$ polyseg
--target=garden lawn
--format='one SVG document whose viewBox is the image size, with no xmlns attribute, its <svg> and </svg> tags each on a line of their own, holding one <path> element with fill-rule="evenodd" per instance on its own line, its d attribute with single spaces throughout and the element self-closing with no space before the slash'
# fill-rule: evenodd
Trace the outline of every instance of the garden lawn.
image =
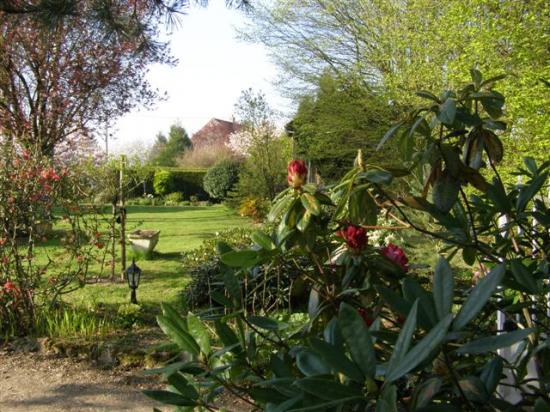
<svg viewBox="0 0 550 412">
<path fill-rule="evenodd" d="M 249 220 L 238 216 L 232 210 L 220 205 L 212 206 L 187 206 L 179 207 L 127 206 L 127 231 L 129 232 L 138 228 L 160 230 L 160 238 L 152 260 L 137 260 L 136 262 L 143 272 L 137 294 L 138 302 L 148 311 L 157 312 L 161 302 L 177 303 L 177 296 L 189 279 L 181 263 L 181 253 L 196 248 L 206 239 L 213 237 L 217 232 L 236 227 L 245 227 L 251 224 Z M 63 297 L 64 300 L 77 306 L 89 308 L 101 307 L 108 312 L 116 311 L 120 305 L 129 302 L 129 289 L 127 283 L 120 282 L 120 260 L 118 256 L 117 263 L 117 283 L 101 281 L 95 284 L 89 284 Z M 41 246 L 42 254 L 55 252 L 56 238 Z M 93 278 L 100 270 L 100 265 L 93 265 L 89 278 Z M 103 271 L 104 278 L 109 276 L 110 268 L 107 262 Z M 132 255 L 129 245 L 127 264 L 130 264 Z"/>
</svg>

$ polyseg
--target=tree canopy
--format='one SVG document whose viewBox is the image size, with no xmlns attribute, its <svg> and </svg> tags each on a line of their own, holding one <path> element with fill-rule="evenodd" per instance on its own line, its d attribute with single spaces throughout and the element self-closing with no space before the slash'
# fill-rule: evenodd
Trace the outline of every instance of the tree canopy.
<svg viewBox="0 0 550 412">
<path fill-rule="evenodd" d="M 539 79 L 550 79 L 550 51 L 547 46 L 550 33 L 550 6 L 547 1 L 453 0 L 447 1 L 413 0 L 405 2 L 398 0 L 311 0 L 289 1 L 257 1 L 252 14 L 253 22 L 243 35 L 247 38 L 265 43 L 284 74 L 280 84 L 295 95 L 315 87 L 327 70 L 338 76 L 354 75 L 362 79 L 372 88 L 377 88 L 390 104 L 405 108 L 420 102 L 413 92 L 420 89 L 431 90 L 452 89 L 467 81 L 467 68 L 477 67 L 489 78 L 503 74 L 508 76 L 500 83 L 499 90 L 507 96 L 506 115 L 513 127 L 505 133 L 505 142 L 511 154 L 523 149 L 540 160 L 550 149 L 550 143 L 546 137 L 550 131 L 550 94 Z M 507 163 L 519 161 L 516 156 L 508 156 Z"/>
<path fill-rule="evenodd" d="M 177 162 L 177 158 L 181 156 L 187 150 L 191 148 L 192 144 L 190 139 L 186 131 L 179 123 L 171 125 L 167 138 L 161 133 L 157 134 L 156 142 L 151 151 L 150 160 L 152 164 L 160 166 L 176 166 Z"/>
<path fill-rule="evenodd" d="M 362 149 L 370 162 L 389 163 L 391 150 L 377 151 L 376 148 L 381 137 L 395 115 L 389 107 L 384 98 L 355 79 L 349 78 L 337 78 L 328 72 L 321 77 L 316 91 L 303 97 L 300 101 L 296 115 L 287 127 L 295 142 L 294 149 L 296 155 L 312 161 L 323 178 L 330 179 L 341 177 L 344 170 L 352 165 L 358 149 Z"/>
</svg>

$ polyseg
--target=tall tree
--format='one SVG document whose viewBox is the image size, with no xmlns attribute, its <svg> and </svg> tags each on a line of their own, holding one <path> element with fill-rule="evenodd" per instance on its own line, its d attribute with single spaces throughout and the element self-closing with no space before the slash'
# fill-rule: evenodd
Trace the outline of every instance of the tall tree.
<svg viewBox="0 0 550 412">
<path fill-rule="evenodd" d="M 249 196 L 273 199 L 278 192 L 286 185 L 285 177 L 286 165 L 290 156 L 291 141 L 278 131 L 275 124 L 275 113 L 268 103 L 263 93 L 249 89 L 242 92 L 240 97 L 235 106 L 235 112 L 238 122 L 243 126 L 240 131 L 230 136 L 229 146 L 234 152 L 243 156 L 245 160 L 242 164 L 238 182 L 236 186 L 237 197 L 244 198 Z"/>
<path fill-rule="evenodd" d="M 301 99 L 296 115 L 287 127 L 295 142 L 295 152 L 298 156 L 313 162 L 322 178 L 330 180 L 338 178 L 353 164 L 358 149 L 362 150 L 370 163 L 386 164 L 395 158 L 395 150 L 385 149 L 379 152 L 375 149 L 381 137 L 395 115 L 384 98 L 364 85 L 361 81 L 351 78 L 337 78 L 328 72 L 320 78 L 318 87 L 315 93 L 307 95 Z"/>
<path fill-rule="evenodd" d="M 190 139 L 186 131 L 179 123 L 171 125 L 167 139 L 162 133 L 157 134 L 157 139 L 152 149 L 151 158 L 151 163 L 160 166 L 176 166 L 178 158 L 183 155 L 185 151 L 191 148 L 192 144 Z"/>
<path fill-rule="evenodd" d="M 170 63 L 165 43 L 151 43 L 154 32 L 144 33 L 140 36 L 114 37 L 105 37 L 98 33 L 85 17 L 72 17 L 50 29 L 45 29 L 37 21 L 28 18 L 0 13 L 0 130 L 3 135 L 19 141 L 23 145 L 37 145 L 43 154 L 52 155 L 56 144 L 71 136 L 78 135 L 88 135 L 97 123 L 119 116 L 138 104 L 150 103 L 158 96 L 145 79 L 149 63 Z M 140 9 L 133 9 L 128 6 L 121 14 L 141 13 Z"/>
<path fill-rule="evenodd" d="M 505 73 L 509 76 L 499 84 L 499 90 L 507 96 L 506 111 L 512 128 L 503 136 L 511 154 L 524 149 L 537 158 L 542 159 L 550 149 L 550 141 L 546 138 L 550 132 L 550 96 L 539 79 L 550 79 L 550 50 L 547 46 L 550 33 L 550 3 L 544 0 L 521 1 L 483 0 L 407 0 L 303 0 L 297 1 L 275 0 L 259 0 L 252 11 L 253 23 L 244 35 L 250 39 L 262 42 L 268 46 L 284 75 L 282 85 L 293 94 L 316 86 L 327 69 L 340 76 L 356 75 L 385 95 L 388 102 L 401 107 L 419 103 L 413 92 L 419 89 L 440 90 L 453 88 L 468 81 L 468 68 L 476 66 L 489 77 Z M 514 163 L 519 156 L 509 156 L 508 163 Z"/>
</svg>

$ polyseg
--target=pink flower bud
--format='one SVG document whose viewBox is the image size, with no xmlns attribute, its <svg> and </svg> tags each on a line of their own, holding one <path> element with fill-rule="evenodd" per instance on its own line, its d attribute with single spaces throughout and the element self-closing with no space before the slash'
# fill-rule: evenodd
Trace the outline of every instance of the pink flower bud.
<svg viewBox="0 0 550 412">
<path fill-rule="evenodd" d="M 366 246 L 368 239 L 366 231 L 364 228 L 350 224 L 346 227 L 341 229 L 337 232 L 337 236 L 341 237 L 345 241 L 349 248 L 357 252 L 362 250 Z"/>
<path fill-rule="evenodd" d="M 408 271 L 408 259 L 403 250 L 396 245 L 391 243 L 390 243 L 381 250 L 381 254 L 399 266 L 406 272 Z"/>
<path fill-rule="evenodd" d="M 300 188 L 306 181 L 308 170 L 303 160 L 292 160 L 289 164 L 287 169 L 288 171 L 288 178 L 287 178 L 289 185 L 296 189 Z"/>
<path fill-rule="evenodd" d="M 376 320 L 373 317 L 371 312 L 366 310 L 362 308 L 359 308 L 358 311 L 359 314 L 363 319 L 367 327 L 370 327 L 373 323 Z"/>
</svg>

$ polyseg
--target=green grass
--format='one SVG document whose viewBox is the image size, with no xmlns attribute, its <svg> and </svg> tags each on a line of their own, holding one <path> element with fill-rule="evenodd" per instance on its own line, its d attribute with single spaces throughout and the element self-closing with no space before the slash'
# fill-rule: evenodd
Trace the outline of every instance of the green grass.
<svg viewBox="0 0 550 412">
<path fill-rule="evenodd" d="M 161 302 L 178 303 L 176 297 L 189 280 L 181 263 L 181 252 L 197 248 L 204 240 L 215 236 L 216 232 L 235 227 L 250 226 L 250 220 L 236 216 L 235 212 L 221 205 L 209 206 L 164 207 L 144 206 L 128 206 L 127 223 L 128 232 L 137 228 L 160 230 L 160 239 L 151 260 L 135 260 L 143 272 L 137 294 L 138 301 L 146 311 L 156 312 Z M 62 297 L 65 301 L 80 307 L 102 307 L 108 312 L 115 313 L 119 305 L 129 302 L 129 289 L 126 283 L 119 282 L 106 282 L 88 285 Z M 40 260 L 44 260 L 47 254 L 53 254 L 58 246 L 63 227 L 60 224 L 52 238 L 39 247 Z M 91 267 L 90 277 L 94 277 L 100 270 L 100 264 Z M 108 277 L 110 269 L 107 264 L 103 271 L 103 277 Z M 116 274 L 119 279 L 121 266 L 118 258 Z M 127 264 L 131 263 L 131 249 L 128 245 L 128 256 Z M 55 273 L 54 267 L 51 273 Z"/>
</svg>

